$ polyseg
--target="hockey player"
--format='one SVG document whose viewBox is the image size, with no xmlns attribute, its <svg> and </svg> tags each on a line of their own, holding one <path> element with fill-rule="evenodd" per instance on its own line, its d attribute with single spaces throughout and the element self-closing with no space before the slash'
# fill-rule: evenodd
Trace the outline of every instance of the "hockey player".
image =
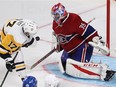
<svg viewBox="0 0 116 87">
<path fill-rule="evenodd" d="M 33 36 L 37 33 L 37 29 L 38 27 L 36 23 L 30 20 L 24 19 L 15 19 L 8 21 L 3 27 L 1 32 L 1 36 L 0 51 L 0 57 L 4 59 L 6 62 L 6 67 L 11 73 L 13 69 L 15 69 L 19 76 L 22 80 L 24 83 L 23 82 L 23 87 L 27 87 L 27 86 L 24 85 L 28 85 L 28 87 L 32 87 L 36 87 L 37 85 L 37 81 L 35 77 L 31 76 L 26 76 L 25 69 L 26 71 L 26 68 L 23 57 L 23 53 L 22 53 L 20 48 L 23 47 L 27 47 L 31 45 L 34 41 L 36 41 L 34 37 Z M 18 54 L 15 59 L 14 61 L 13 59 L 14 57 L 17 53 L 18 51 Z"/>
<path fill-rule="evenodd" d="M 99 79 L 104 81 L 108 81 L 112 79 L 110 78 L 113 78 L 115 73 L 114 71 L 110 70 L 106 64 L 102 64 L 92 63 L 90 61 L 93 51 L 93 49 L 94 47 L 98 49 L 103 53 L 106 55 L 109 54 L 109 51 L 104 42 L 102 41 L 100 36 L 99 36 L 97 31 L 90 25 L 86 22 L 82 20 L 80 16 L 78 14 L 72 13 L 67 12 L 64 6 L 60 3 L 58 3 L 52 7 L 51 12 L 53 19 L 53 26 L 52 26 L 54 33 L 53 33 L 55 36 L 57 40 L 57 52 L 60 52 L 62 49 L 63 51 L 61 58 L 61 63 L 59 63 L 60 68 L 61 72 L 66 73 L 72 76 L 81 78 L 94 79 Z"/>
</svg>

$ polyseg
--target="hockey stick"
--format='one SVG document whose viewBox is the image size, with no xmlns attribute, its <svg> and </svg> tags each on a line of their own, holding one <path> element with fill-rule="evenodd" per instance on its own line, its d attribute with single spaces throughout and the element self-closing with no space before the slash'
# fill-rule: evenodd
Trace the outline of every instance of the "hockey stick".
<svg viewBox="0 0 116 87">
<path fill-rule="evenodd" d="M 9 74 L 9 70 L 8 69 L 5 75 L 1 84 L 0 87 L 2 87 L 5 81 L 8 74 Z M 14 57 L 13 61 L 15 61 L 16 58 L 19 52 L 18 51 Z"/>
<path fill-rule="evenodd" d="M 91 23 L 94 19 L 95 21 L 95 18 L 94 18 L 90 20 L 89 20 L 87 24 Z"/>
<path fill-rule="evenodd" d="M 35 67 L 45 59 L 57 50 L 55 48 L 53 49 L 43 57 L 32 65 L 30 69 L 33 69 Z"/>
</svg>

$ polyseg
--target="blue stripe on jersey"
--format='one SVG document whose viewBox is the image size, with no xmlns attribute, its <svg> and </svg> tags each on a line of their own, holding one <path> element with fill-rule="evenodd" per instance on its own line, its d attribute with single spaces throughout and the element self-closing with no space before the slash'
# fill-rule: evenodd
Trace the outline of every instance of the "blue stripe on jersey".
<svg viewBox="0 0 116 87">
<path fill-rule="evenodd" d="M 85 31 L 83 35 L 84 40 L 85 39 L 94 32 L 96 31 L 90 24 Z"/>
</svg>

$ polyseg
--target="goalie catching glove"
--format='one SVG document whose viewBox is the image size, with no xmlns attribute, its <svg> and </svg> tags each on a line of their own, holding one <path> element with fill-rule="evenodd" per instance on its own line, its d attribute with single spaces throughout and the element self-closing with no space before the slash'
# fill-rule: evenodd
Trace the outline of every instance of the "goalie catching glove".
<svg viewBox="0 0 116 87">
<path fill-rule="evenodd" d="M 102 54 L 107 55 L 109 54 L 109 50 L 106 45 L 106 44 L 102 39 L 102 37 L 96 36 L 91 40 L 93 41 L 88 42 L 89 44 L 96 48 L 100 50 Z"/>
</svg>

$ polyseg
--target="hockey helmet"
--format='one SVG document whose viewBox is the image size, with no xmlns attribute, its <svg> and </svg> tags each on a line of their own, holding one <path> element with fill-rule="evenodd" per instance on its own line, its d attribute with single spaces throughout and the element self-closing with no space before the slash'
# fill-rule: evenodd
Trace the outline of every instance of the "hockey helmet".
<svg viewBox="0 0 116 87">
<path fill-rule="evenodd" d="M 23 20 L 24 24 L 22 26 L 23 31 L 26 36 L 32 36 L 37 33 L 37 31 L 38 27 L 36 23 L 30 20 L 25 19 Z"/>
<path fill-rule="evenodd" d="M 45 82 L 45 87 L 59 87 L 59 81 L 57 77 L 56 79 L 56 76 L 52 74 L 51 74 L 47 76 L 46 75 Z"/>
<path fill-rule="evenodd" d="M 23 81 L 23 87 L 37 87 L 37 81 L 35 77 L 31 76 L 27 76 Z"/>
<path fill-rule="evenodd" d="M 60 24 L 61 23 L 61 19 L 65 18 L 67 15 L 67 11 L 66 11 L 64 6 L 60 3 L 59 3 L 55 5 L 54 5 L 51 10 L 51 13 L 53 18 L 56 22 L 56 23 Z"/>
</svg>

